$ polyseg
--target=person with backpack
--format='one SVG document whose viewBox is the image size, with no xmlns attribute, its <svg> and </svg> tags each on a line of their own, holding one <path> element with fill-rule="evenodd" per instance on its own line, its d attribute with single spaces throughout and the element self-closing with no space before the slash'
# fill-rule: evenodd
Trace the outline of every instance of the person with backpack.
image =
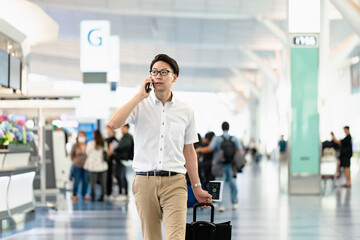
<svg viewBox="0 0 360 240">
<path fill-rule="evenodd" d="M 223 135 L 214 137 L 210 143 L 210 145 L 205 147 L 199 148 L 197 150 L 198 153 L 207 153 L 214 152 L 214 156 L 213 163 L 212 172 L 216 178 L 216 180 L 220 180 L 225 182 L 229 182 L 231 194 L 232 209 L 235 210 L 238 208 L 237 188 L 236 183 L 236 177 L 235 158 L 241 156 L 243 152 L 242 146 L 236 137 L 232 136 L 228 133 L 230 127 L 228 122 L 223 122 L 222 125 Z M 221 212 L 225 211 L 225 208 L 223 202 L 219 202 L 218 211 Z"/>
<path fill-rule="evenodd" d="M 115 176 L 117 180 L 119 188 L 119 193 L 120 195 L 124 193 L 126 198 L 127 196 L 128 198 L 128 182 L 126 176 L 126 166 L 121 162 L 124 161 L 133 160 L 134 150 L 134 144 L 133 137 L 128 133 L 129 129 L 129 124 L 125 124 L 121 129 L 123 135 L 114 151 L 116 155 Z"/>
</svg>

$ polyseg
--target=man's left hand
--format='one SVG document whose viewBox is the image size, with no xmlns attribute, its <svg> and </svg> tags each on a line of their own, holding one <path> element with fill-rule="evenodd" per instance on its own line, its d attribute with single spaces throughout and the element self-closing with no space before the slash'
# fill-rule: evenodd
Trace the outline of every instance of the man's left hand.
<svg viewBox="0 0 360 240">
<path fill-rule="evenodd" d="M 196 199 L 197 199 L 199 203 L 210 203 L 212 200 L 212 196 L 206 191 L 204 191 L 201 187 L 197 187 L 193 189 L 194 194 Z"/>
</svg>

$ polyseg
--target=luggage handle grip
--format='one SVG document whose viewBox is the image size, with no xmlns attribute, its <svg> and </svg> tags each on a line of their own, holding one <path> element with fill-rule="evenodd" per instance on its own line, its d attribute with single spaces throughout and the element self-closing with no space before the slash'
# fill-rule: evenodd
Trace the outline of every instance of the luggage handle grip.
<svg viewBox="0 0 360 240">
<path fill-rule="evenodd" d="M 199 207 L 206 206 L 210 206 L 211 208 L 211 217 L 210 222 L 214 222 L 214 208 L 213 204 L 209 203 L 196 203 L 193 207 L 193 222 L 196 222 L 196 209 Z"/>
</svg>

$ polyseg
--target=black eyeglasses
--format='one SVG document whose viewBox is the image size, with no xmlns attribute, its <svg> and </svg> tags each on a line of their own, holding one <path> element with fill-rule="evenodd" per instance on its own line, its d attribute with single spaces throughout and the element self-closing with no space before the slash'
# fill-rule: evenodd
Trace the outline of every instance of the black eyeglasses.
<svg viewBox="0 0 360 240">
<path fill-rule="evenodd" d="M 170 71 L 166 69 L 163 69 L 159 71 L 157 70 L 151 70 L 149 71 L 152 76 L 157 76 L 159 72 L 161 76 L 166 76 L 172 71 Z"/>
</svg>

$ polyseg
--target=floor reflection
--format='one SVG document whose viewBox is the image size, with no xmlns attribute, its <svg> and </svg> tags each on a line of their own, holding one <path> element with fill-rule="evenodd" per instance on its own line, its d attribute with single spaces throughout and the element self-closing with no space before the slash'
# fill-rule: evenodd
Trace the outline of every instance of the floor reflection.
<svg viewBox="0 0 360 240">
<path fill-rule="evenodd" d="M 243 172 L 238 174 L 237 181 L 239 196 L 239 208 L 234 211 L 229 207 L 223 213 L 215 212 L 215 222 L 219 222 L 231 220 L 233 227 L 232 239 L 287 240 L 322 239 L 326 240 L 335 239 L 347 239 L 351 240 L 360 239 L 360 188 L 359 165 L 358 161 L 352 161 L 352 189 L 338 187 L 343 183 L 344 179 L 322 180 L 322 194 L 305 196 L 297 195 L 288 195 L 288 162 L 280 163 L 276 160 L 269 160 L 264 158 L 259 162 L 248 162 Z M 35 213 L 29 213 L 22 219 L 1 222 L 1 228 L 0 238 L 5 239 L 111 239 L 136 240 L 141 239 L 141 228 L 134 201 L 131 195 L 128 200 L 118 199 L 101 202 L 81 202 L 73 203 L 70 199 L 71 193 L 66 191 L 47 197 L 47 201 L 54 202 L 56 209 L 37 208 Z M 209 220 L 209 212 L 205 210 L 200 210 L 197 214 L 198 220 Z M 225 202 L 230 205 L 230 197 L 229 188 L 225 186 L 224 195 Z M 187 221 L 192 222 L 192 209 L 188 209 Z M 133 173 L 129 173 L 129 179 L 133 178 Z"/>
</svg>

